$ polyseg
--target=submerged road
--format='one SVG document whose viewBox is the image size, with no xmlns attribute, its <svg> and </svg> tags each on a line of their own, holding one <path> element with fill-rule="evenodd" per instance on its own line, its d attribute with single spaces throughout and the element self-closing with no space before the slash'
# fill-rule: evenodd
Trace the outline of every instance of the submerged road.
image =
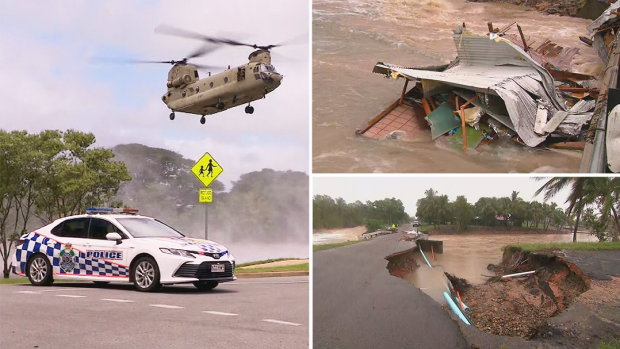
<svg viewBox="0 0 620 349">
<path fill-rule="evenodd" d="M 348 246 L 313 253 L 313 340 L 314 348 L 346 349 L 373 348 L 469 348 L 460 331 L 458 325 L 442 307 L 421 291 L 406 281 L 390 275 L 386 267 L 388 262 L 383 257 L 407 248 L 397 242 L 402 234 L 390 234 Z"/>
<path fill-rule="evenodd" d="M 214 291 L 200 292 L 192 286 L 175 286 L 165 287 L 158 293 L 143 293 L 135 291 L 131 285 L 110 285 L 101 287 L 88 283 L 61 283 L 48 287 L 36 287 L 29 285 L 0 285 L 0 348 L 142 348 L 146 349 L 173 348 L 309 348 L 309 318 L 308 314 L 309 278 L 305 276 L 245 279 L 219 285 Z"/>
</svg>

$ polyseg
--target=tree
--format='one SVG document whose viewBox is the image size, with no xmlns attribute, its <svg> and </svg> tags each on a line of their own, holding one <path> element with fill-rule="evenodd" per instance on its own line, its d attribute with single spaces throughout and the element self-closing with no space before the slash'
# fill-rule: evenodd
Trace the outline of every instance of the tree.
<svg viewBox="0 0 620 349">
<path fill-rule="evenodd" d="M 385 223 L 379 220 L 375 219 L 368 219 L 365 226 L 368 233 L 371 233 L 381 229 L 385 228 Z"/>
<path fill-rule="evenodd" d="M 44 131 L 39 134 L 29 134 L 23 131 L 6 132 L 0 130 L 0 231 L 0 256 L 4 263 L 3 277 L 8 278 L 8 258 L 17 238 L 26 233 L 31 216 L 36 215 L 46 224 L 60 217 L 84 211 L 87 205 L 97 205 L 113 198 L 122 183 L 131 179 L 124 164 L 111 161 L 113 155 L 110 150 L 91 147 L 95 141 L 94 135 L 70 130 L 64 133 L 57 131 Z"/>
<path fill-rule="evenodd" d="M 453 210 L 456 226 L 457 231 L 460 232 L 465 230 L 471 219 L 472 213 L 472 205 L 469 204 L 464 196 L 458 196 L 456 200 L 453 205 Z"/>
<path fill-rule="evenodd" d="M 575 223 L 573 231 L 573 242 L 577 242 L 577 232 L 579 224 L 579 220 L 583 209 L 586 203 L 583 199 L 584 197 L 584 186 L 590 178 L 582 177 L 571 178 L 569 177 L 554 177 L 548 181 L 535 192 L 535 196 L 544 192 L 544 200 L 547 201 L 553 197 L 563 189 L 569 186 L 571 187 L 566 203 L 569 203 L 568 212 L 569 216 L 575 210 Z"/>
</svg>

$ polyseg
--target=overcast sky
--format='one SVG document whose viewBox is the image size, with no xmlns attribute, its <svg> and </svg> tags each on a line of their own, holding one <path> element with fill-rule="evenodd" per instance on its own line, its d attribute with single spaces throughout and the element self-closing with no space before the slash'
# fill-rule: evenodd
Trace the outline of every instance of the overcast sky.
<svg viewBox="0 0 620 349">
<path fill-rule="evenodd" d="M 534 192 L 545 183 L 546 178 L 539 181 L 532 178 L 521 177 L 423 177 L 407 178 L 391 176 L 380 178 L 342 177 L 313 177 L 313 195 L 328 195 L 333 198 L 342 197 L 348 203 L 359 200 L 363 202 L 395 197 L 402 201 L 406 210 L 411 216 L 415 216 L 417 200 L 425 196 L 424 192 L 431 188 L 438 191 L 440 195 L 448 195 L 450 201 L 454 201 L 457 196 L 464 195 L 470 203 L 474 203 L 481 197 L 497 197 L 510 196 L 513 190 L 519 192 L 519 196 L 527 201 L 535 201 L 543 202 L 543 195 L 534 198 Z M 566 189 L 553 198 L 550 202 L 555 202 L 563 208 L 568 207 L 564 203 L 568 194 Z"/>
<path fill-rule="evenodd" d="M 248 115 L 239 107 L 208 117 L 205 125 L 199 124 L 199 116 L 179 113 L 174 121 L 168 120 L 169 111 L 160 98 L 166 91 L 167 73 L 171 65 L 106 65 L 93 63 L 93 57 L 113 57 L 158 60 L 181 59 L 202 45 L 198 41 L 155 34 L 155 26 L 165 24 L 210 35 L 225 35 L 237 40 L 260 44 L 273 44 L 309 34 L 309 6 L 307 1 L 274 0 L 180 1 L 131 1 L 115 0 L 99 1 L 78 0 L 74 1 L 2 1 L 0 16 L 0 103 L 2 107 L 0 127 L 6 130 L 26 130 L 34 133 L 46 129 L 75 129 L 94 133 L 100 146 L 136 143 L 173 150 L 196 160 L 207 151 L 226 169 L 219 179 L 226 183 L 237 179 L 240 174 L 264 168 L 309 172 L 309 38 L 305 44 L 278 48 L 272 57 L 272 63 L 285 77 L 281 86 L 264 99 L 254 102 L 255 114 Z M 252 49 L 245 47 L 225 47 L 193 62 L 219 66 L 246 64 Z"/>
</svg>

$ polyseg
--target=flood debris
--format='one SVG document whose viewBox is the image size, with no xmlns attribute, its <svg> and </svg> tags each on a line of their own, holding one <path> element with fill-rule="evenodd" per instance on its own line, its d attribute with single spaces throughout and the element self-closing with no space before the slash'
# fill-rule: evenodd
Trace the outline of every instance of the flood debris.
<svg viewBox="0 0 620 349">
<path fill-rule="evenodd" d="M 463 301 L 467 303 L 470 309 L 468 315 L 474 325 L 483 331 L 499 335 L 510 336 L 518 336 L 528 339 L 541 334 L 546 327 L 545 319 L 555 316 L 564 310 L 582 293 L 589 289 L 590 281 L 576 266 L 563 260 L 555 255 L 524 252 L 519 249 L 513 248 L 505 250 L 502 263 L 492 269 L 498 276 L 489 280 L 485 284 L 471 287 L 460 293 Z M 528 276 L 525 278 L 511 278 L 515 276 Z"/>
<path fill-rule="evenodd" d="M 615 2 L 608 7 L 602 14 L 589 25 L 587 27 L 588 32 L 594 37 L 591 39 L 593 47 L 597 52 L 604 64 L 608 63 L 611 52 L 613 48 L 612 46 L 617 40 L 620 27 L 620 2 Z"/>
<path fill-rule="evenodd" d="M 529 147 L 548 146 L 556 142 L 580 141 L 584 129 L 591 120 L 599 92 L 594 77 L 570 71 L 573 58 L 579 51 L 575 48 L 564 48 L 548 39 L 534 47 L 535 42 L 525 35 L 519 25 L 514 22 L 499 28 L 488 22 L 489 32 L 485 35 L 475 34 L 462 25 L 453 30 L 453 40 L 457 50 L 457 57 L 450 64 L 426 67 L 407 67 L 381 62 L 375 65 L 373 72 L 394 79 L 404 78 L 405 82 L 400 98 L 356 133 L 372 138 L 383 139 L 397 130 L 410 135 L 424 134 L 430 128 L 431 141 L 442 137 L 451 137 L 451 144 L 466 151 L 492 142 L 501 137 L 508 137 L 519 143 Z"/>
</svg>

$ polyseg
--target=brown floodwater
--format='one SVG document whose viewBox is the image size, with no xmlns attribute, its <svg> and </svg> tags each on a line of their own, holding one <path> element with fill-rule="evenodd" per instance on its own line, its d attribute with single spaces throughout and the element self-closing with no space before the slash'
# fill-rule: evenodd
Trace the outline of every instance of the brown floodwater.
<svg viewBox="0 0 620 349">
<path fill-rule="evenodd" d="M 432 235 L 429 239 L 443 241 L 443 254 L 436 254 L 434 261 L 429 253 L 424 254 L 434 268 L 428 268 L 421 255 L 416 258 L 420 267 L 404 278 L 441 304 L 445 303 L 442 294 L 445 290 L 443 274 L 444 271 L 465 279 L 472 284 L 480 284 L 485 282 L 488 278 L 482 275 L 495 276 L 492 272 L 487 270 L 488 264 L 499 264 L 503 253 L 502 247 L 512 243 L 531 243 L 568 242 L 572 241 L 572 234 L 557 234 L 531 235 L 521 234 L 475 235 Z M 597 241 L 595 237 L 589 234 L 578 233 L 577 241 Z"/>
<path fill-rule="evenodd" d="M 313 171 L 326 173 L 361 172 L 502 172 L 578 172 L 582 152 L 561 150 L 538 150 L 521 146 L 508 139 L 497 141 L 479 154 L 466 154 L 452 147 L 447 137 L 441 137 L 434 142 L 430 140 L 430 134 L 407 142 L 400 140 L 376 140 L 356 135 L 355 131 L 390 105 L 399 97 L 403 86 L 403 80 L 393 81 L 371 72 L 375 64 L 379 61 L 408 66 L 419 66 L 446 63 L 455 58 L 456 53 L 451 30 L 465 22 L 468 28 L 480 34 L 488 32 L 487 22 L 491 21 L 499 26 L 516 21 L 521 25 L 526 36 L 534 40 L 534 47 L 548 38 L 565 47 L 579 47 L 580 53 L 575 56 L 573 72 L 596 74 L 603 68 L 600 60 L 592 48 L 580 42 L 579 35 L 587 35 L 586 27 L 591 21 L 583 19 L 542 14 L 530 8 L 500 3 L 469 3 L 462 0 L 384 0 L 372 1 L 350 0 L 313 0 Z"/>
</svg>

